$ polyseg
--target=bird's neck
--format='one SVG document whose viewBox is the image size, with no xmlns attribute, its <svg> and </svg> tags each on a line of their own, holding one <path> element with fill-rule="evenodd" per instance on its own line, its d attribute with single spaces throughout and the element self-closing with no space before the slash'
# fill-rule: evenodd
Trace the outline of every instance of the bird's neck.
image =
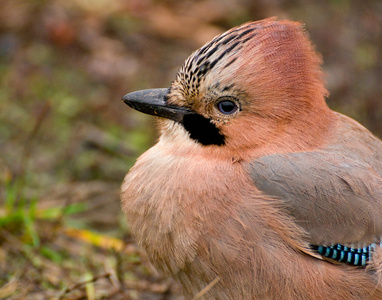
<svg viewBox="0 0 382 300">
<path fill-rule="evenodd" d="M 259 152 L 260 156 L 272 153 L 284 153 L 310 151 L 319 148 L 324 148 L 332 139 L 336 132 L 338 124 L 338 116 L 324 104 L 322 104 L 305 111 L 298 112 L 292 120 L 284 124 L 280 124 L 279 129 L 273 137 L 273 139 L 270 138 L 265 146 L 267 152 L 263 153 Z"/>
</svg>

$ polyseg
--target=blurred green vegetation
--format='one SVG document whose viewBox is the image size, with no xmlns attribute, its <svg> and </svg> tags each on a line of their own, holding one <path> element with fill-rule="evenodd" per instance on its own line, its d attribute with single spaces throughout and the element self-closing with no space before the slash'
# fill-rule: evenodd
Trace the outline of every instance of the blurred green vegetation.
<svg viewBox="0 0 382 300">
<path fill-rule="evenodd" d="M 170 299 L 179 296 L 177 288 L 159 274 L 140 264 L 143 259 L 131 240 L 119 207 L 119 185 L 137 157 L 155 142 L 157 136 L 154 119 L 132 111 L 119 100 L 124 94 L 138 89 L 170 86 L 178 68 L 189 54 L 216 35 L 240 23 L 272 16 L 303 21 L 313 41 L 323 56 L 330 96 L 328 102 L 331 107 L 358 120 L 380 137 L 382 133 L 382 2 L 377 0 L 271 1 L 232 1 L 210 0 L 188 1 L 122 0 L 59 0 L 21 1 L 3 0 L 0 17 L 0 298 L 19 299 L 81 299 Z"/>
</svg>

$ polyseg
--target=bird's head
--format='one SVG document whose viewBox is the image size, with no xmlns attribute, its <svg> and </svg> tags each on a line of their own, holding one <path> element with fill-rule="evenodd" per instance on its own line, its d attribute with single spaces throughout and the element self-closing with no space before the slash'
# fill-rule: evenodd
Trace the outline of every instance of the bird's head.
<svg viewBox="0 0 382 300">
<path fill-rule="evenodd" d="M 299 150 L 315 146 L 323 141 L 319 133 L 328 130 L 331 118 L 331 111 L 327 108 L 324 98 L 327 92 L 324 86 L 320 65 L 321 61 L 300 23 L 267 19 L 262 21 L 247 23 L 223 33 L 193 53 L 179 70 L 174 81 L 169 89 L 156 89 L 135 92 L 125 95 L 123 99 L 129 106 L 146 113 L 166 118 L 161 133 L 175 136 L 180 132 L 172 127 L 182 126 L 189 138 L 204 147 L 224 147 L 234 151 L 260 148 L 271 144 L 275 147 Z"/>
</svg>

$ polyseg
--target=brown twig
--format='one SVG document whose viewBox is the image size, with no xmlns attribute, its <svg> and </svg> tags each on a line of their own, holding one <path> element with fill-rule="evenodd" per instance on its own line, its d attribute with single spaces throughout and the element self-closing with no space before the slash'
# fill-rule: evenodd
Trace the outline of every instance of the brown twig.
<svg viewBox="0 0 382 300">
<path fill-rule="evenodd" d="M 66 287 L 61 293 L 61 294 L 58 298 L 58 300 L 60 300 L 64 299 L 65 295 L 74 291 L 90 283 L 93 283 L 99 280 L 100 279 L 105 278 L 109 279 L 110 275 L 110 273 L 108 272 L 103 274 L 95 276 L 92 278 L 88 280 L 83 281 L 75 284 L 70 287 Z"/>
<path fill-rule="evenodd" d="M 32 148 L 31 146 L 38 133 L 41 128 L 43 122 L 49 114 L 51 107 L 49 101 L 46 101 L 41 109 L 38 113 L 35 119 L 35 122 L 32 128 L 27 137 L 23 147 L 23 151 L 21 157 L 18 167 L 15 171 L 16 176 L 15 176 L 18 181 L 20 187 L 24 185 L 25 178 L 25 174 L 30 156 L 32 152 Z M 16 195 L 16 202 L 20 198 L 20 194 L 23 188 L 19 188 Z"/>
</svg>

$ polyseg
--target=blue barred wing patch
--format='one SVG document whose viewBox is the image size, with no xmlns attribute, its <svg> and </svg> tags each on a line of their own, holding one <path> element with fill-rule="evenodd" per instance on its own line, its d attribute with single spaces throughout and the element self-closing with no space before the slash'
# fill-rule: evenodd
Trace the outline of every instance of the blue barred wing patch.
<svg viewBox="0 0 382 300">
<path fill-rule="evenodd" d="M 371 260 L 372 253 L 377 246 L 382 246 L 382 243 L 377 244 L 373 243 L 363 248 L 357 248 L 347 247 L 339 244 L 328 246 L 323 246 L 311 245 L 312 249 L 316 251 L 325 257 L 339 262 L 343 262 L 351 265 L 358 266 L 366 266 L 367 261 Z"/>
</svg>

